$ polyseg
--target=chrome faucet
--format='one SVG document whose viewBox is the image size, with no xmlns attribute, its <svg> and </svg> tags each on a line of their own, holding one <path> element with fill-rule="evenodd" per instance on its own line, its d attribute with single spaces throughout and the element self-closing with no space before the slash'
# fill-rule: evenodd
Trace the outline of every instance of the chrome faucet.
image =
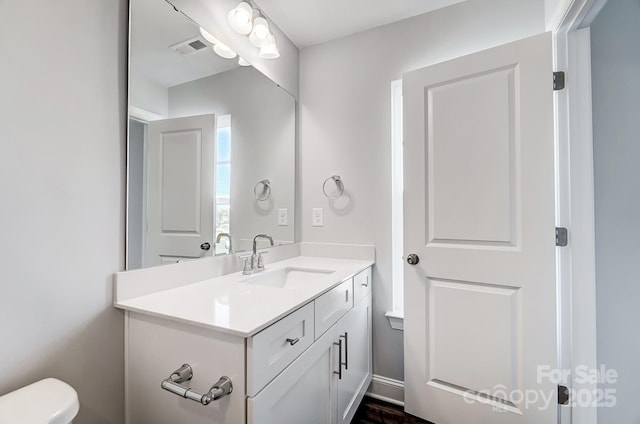
<svg viewBox="0 0 640 424">
<path fill-rule="evenodd" d="M 246 258 L 244 265 L 243 274 L 248 275 L 265 270 L 262 256 L 260 253 L 257 253 L 257 239 L 266 239 L 270 241 L 271 246 L 274 246 L 274 242 L 272 237 L 268 235 L 264 234 L 257 234 L 253 239 L 253 249 L 251 257 Z"/>
<path fill-rule="evenodd" d="M 232 240 L 229 233 L 222 232 L 218 234 L 216 238 L 216 243 L 220 243 L 221 239 L 223 238 L 227 238 L 228 240 L 228 250 L 227 254 L 231 254 L 232 252 Z"/>
</svg>

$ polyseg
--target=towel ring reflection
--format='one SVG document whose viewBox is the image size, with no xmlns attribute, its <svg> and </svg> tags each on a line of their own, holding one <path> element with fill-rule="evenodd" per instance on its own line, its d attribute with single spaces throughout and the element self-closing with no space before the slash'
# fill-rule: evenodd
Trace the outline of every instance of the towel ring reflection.
<svg viewBox="0 0 640 424">
<path fill-rule="evenodd" d="M 265 179 L 256 183 L 254 187 L 254 192 L 255 198 L 259 201 L 264 201 L 269 199 L 271 195 L 271 185 L 269 179 Z"/>
<path fill-rule="evenodd" d="M 333 175 L 325 180 L 322 187 L 324 195 L 331 200 L 335 200 L 342 196 L 344 192 L 344 184 L 339 175 Z M 333 181 L 337 189 L 335 192 L 327 193 L 327 184 L 329 181 Z"/>
</svg>

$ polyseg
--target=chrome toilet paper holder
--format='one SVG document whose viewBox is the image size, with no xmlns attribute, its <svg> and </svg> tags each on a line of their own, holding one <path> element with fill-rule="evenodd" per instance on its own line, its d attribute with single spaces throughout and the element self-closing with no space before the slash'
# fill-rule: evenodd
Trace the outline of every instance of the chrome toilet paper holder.
<svg viewBox="0 0 640 424">
<path fill-rule="evenodd" d="M 161 388 L 177 395 L 194 401 L 206 406 L 213 401 L 217 400 L 228 395 L 233 391 L 233 387 L 231 379 L 227 376 L 223 376 L 215 383 L 211 387 L 207 393 L 201 394 L 182 384 L 193 379 L 193 372 L 192 367 L 188 364 L 183 364 L 180 368 L 176 369 L 169 377 L 161 382 Z"/>
</svg>

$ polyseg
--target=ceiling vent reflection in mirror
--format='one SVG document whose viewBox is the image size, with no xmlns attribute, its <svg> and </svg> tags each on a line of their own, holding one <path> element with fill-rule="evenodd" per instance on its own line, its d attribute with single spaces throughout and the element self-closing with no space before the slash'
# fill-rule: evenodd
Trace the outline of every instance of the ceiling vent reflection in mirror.
<svg viewBox="0 0 640 424">
<path fill-rule="evenodd" d="M 200 37 L 195 37 L 189 39 L 170 46 L 169 48 L 182 56 L 187 56 L 207 48 L 209 44 L 206 44 L 204 39 Z"/>
</svg>

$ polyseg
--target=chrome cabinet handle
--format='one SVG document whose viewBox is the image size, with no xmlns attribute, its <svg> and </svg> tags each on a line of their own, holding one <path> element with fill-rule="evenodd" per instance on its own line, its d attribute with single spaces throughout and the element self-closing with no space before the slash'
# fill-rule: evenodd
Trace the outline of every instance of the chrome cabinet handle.
<svg viewBox="0 0 640 424">
<path fill-rule="evenodd" d="M 293 338 L 287 338 L 286 341 L 287 342 L 292 346 L 299 342 L 299 338 L 291 339 Z"/>
<path fill-rule="evenodd" d="M 342 364 L 340 365 L 344 365 L 346 371 L 347 369 L 348 371 L 348 333 L 346 332 L 345 331 L 344 335 L 340 335 L 340 338 L 344 338 L 345 344 L 344 342 L 345 358 L 345 362 Z"/>
<path fill-rule="evenodd" d="M 338 360 L 339 366 L 338 371 L 333 371 L 334 374 L 337 374 L 339 379 L 341 380 L 342 378 L 342 340 L 340 339 L 338 343 L 334 342 L 333 345 L 335 345 L 339 347 L 339 362 Z"/>
</svg>

